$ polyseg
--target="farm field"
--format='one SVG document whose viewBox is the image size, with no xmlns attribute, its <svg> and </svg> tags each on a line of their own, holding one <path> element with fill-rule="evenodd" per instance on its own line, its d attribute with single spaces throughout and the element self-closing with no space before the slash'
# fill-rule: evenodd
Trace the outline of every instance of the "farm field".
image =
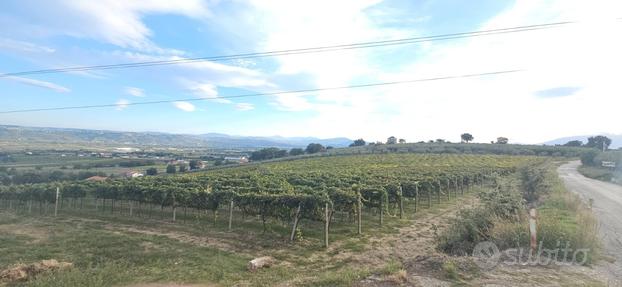
<svg viewBox="0 0 622 287">
<path fill-rule="evenodd" d="M 0 224 L 3 257 L 0 263 L 0 269 L 46 259 L 54 259 L 75 264 L 72 269 L 44 273 L 18 284 L 33 286 L 58 286 L 77 285 L 100 286 L 160 283 L 272 286 L 276 284 L 303 286 L 349 286 L 356 283 L 368 286 L 424 281 L 477 282 L 480 273 L 471 261 L 461 261 L 460 277 L 431 265 L 455 261 L 437 250 L 437 237 L 449 227 L 460 211 L 479 205 L 479 194 L 495 190 L 499 180 L 512 177 L 520 167 L 543 164 L 546 160 L 539 157 L 480 155 L 384 154 L 311 158 L 216 170 L 183 175 L 90 183 L 74 182 L 3 187 L 0 193 L 2 217 Z M 247 271 L 247 261 L 262 256 L 272 256 L 276 261 L 274 266 L 254 272 Z M 412 265 L 414 260 L 422 260 L 419 265 Z M 56 187 L 60 192 L 56 201 Z"/>
</svg>

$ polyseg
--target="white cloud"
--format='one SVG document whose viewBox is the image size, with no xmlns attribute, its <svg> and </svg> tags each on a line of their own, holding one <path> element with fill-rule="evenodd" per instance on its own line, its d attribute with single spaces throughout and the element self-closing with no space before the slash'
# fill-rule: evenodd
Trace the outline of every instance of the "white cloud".
<svg viewBox="0 0 622 287">
<path fill-rule="evenodd" d="M 196 107 L 192 104 L 188 102 L 182 101 L 178 101 L 173 103 L 174 106 L 179 109 L 186 112 L 192 112 L 196 110 Z"/>
<path fill-rule="evenodd" d="M 8 76 L 10 77 L 6 77 L 2 78 L 5 79 L 15 81 L 24 84 L 37 87 L 48 89 L 56 92 L 63 93 L 67 93 L 71 91 L 69 88 L 60 85 L 45 81 L 37 80 L 29 78 L 13 76 Z"/>
<path fill-rule="evenodd" d="M 253 110 L 255 108 L 253 104 L 249 103 L 237 103 L 235 106 L 236 109 L 240 111 L 246 111 Z"/>
<path fill-rule="evenodd" d="M 124 92 L 128 95 L 136 97 L 144 97 L 145 95 L 144 90 L 136 87 L 126 87 L 124 90 Z"/>
<path fill-rule="evenodd" d="M 144 23 L 142 18 L 146 15 L 153 14 L 175 14 L 199 19 L 209 17 L 210 12 L 205 1 L 199 0 L 173 1 L 162 0 L 140 1 L 118 1 L 114 0 L 82 1 L 63 0 L 46 3 L 24 0 L 21 5 L 29 7 L 36 7 L 46 13 L 35 13 L 29 16 L 37 18 L 37 25 L 23 21 L 23 27 L 27 27 L 32 34 L 63 35 L 81 38 L 90 38 L 101 42 L 108 43 L 125 48 L 130 48 L 144 51 L 162 53 L 171 53 L 173 50 L 164 50 L 155 45 L 149 38 L 153 33 Z M 29 19 L 28 15 L 22 15 L 24 19 Z"/>
<path fill-rule="evenodd" d="M 416 50 L 411 46 L 402 48 L 400 66 L 378 66 L 373 63 L 395 60 L 396 55 L 388 55 L 379 50 L 288 56 L 279 58 L 280 73 L 299 73 L 311 76 L 315 87 L 327 87 L 355 83 L 358 78 L 367 82 L 404 80 L 522 68 L 527 70 L 521 73 L 477 78 L 459 79 L 375 88 L 316 93 L 303 96 L 290 94 L 275 96 L 275 102 L 281 109 L 291 111 L 312 111 L 316 116 L 298 118 L 268 126 L 272 130 L 277 129 L 284 135 L 298 135 L 368 137 L 373 140 L 382 140 L 391 135 L 417 140 L 443 138 L 458 142 L 460 132 L 472 132 L 479 142 L 488 142 L 499 136 L 507 136 L 513 142 L 536 143 L 557 137 L 575 134 L 588 134 L 604 130 L 613 133 L 622 133 L 617 118 L 622 101 L 622 88 L 619 84 L 617 68 L 622 64 L 622 38 L 611 36 L 622 34 L 622 22 L 614 20 L 622 9 L 622 2 L 616 1 L 561 1 L 518 1 L 511 7 L 482 24 L 479 30 L 571 20 L 583 21 L 563 28 L 427 43 L 424 50 Z M 314 18 L 310 13 L 327 8 L 301 6 L 297 8 L 262 2 L 256 3 L 274 23 L 267 26 L 265 47 L 316 46 L 320 44 L 359 42 L 367 36 L 382 39 L 383 28 L 376 26 L 366 18 L 365 4 L 341 4 L 350 7 L 349 11 L 334 9 L 343 19 L 331 16 L 332 8 Z M 537 91 L 570 86 L 581 89 L 568 97 L 543 99 L 534 95 Z M 270 134 L 270 130 L 256 132 Z M 408 53 L 407 48 L 417 52 Z"/>
<path fill-rule="evenodd" d="M 115 103 L 116 107 L 116 110 L 123 110 L 127 108 L 130 103 L 128 100 L 124 99 L 120 99 Z"/>
<path fill-rule="evenodd" d="M 0 50 L 8 50 L 20 52 L 37 53 L 43 53 L 47 54 L 55 52 L 55 49 L 46 46 L 34 44 L 34 43 L 5 38 L 0 38 Z"/>
</svg>

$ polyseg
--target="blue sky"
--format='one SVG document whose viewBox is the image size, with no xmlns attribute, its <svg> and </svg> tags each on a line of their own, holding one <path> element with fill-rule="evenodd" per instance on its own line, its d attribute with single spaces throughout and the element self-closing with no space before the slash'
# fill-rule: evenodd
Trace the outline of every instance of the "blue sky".
<svg viewBox="0 0 622 287">
<path fill-rule="evenodd" d="M 619 1 L 394 1 L 369 0 L 361 1 L 112 1 L 59 1 L 9 0 L 0 2 L 0 73 L 63 67 L 200 57 L 393 39 L 572 20 L 580 23 L 561 29 L 368 49 L 219 62 L 206 62 L 145 68 L 36 75 L 0 79 L 1 110 L 117 103 L 117 107 L 92 109 L 8 114 L 0 114 L 0 124 L 184 133 L 218 132 L 241 135 L 265 135 L 334 137 L 339 136 L 380 140 L 392 135 L 414 141 L 442 138 L 457 141 L 461 132 L 471 132 L 479 142 L 487 142 L 503 135 L 515 142 L 535 143 L 562 136 L 603 132 L 622 133 L 618 124 L 620 89 L 615 70 L 622 62 L 619 53 L 622 47 L 620 36 L 622 8 Z M 339 86 L 495 71 L 509 69 L 525 69 L 517 74 L 364 89 L 233 99 L 218 98 L 223 96 Z M 211 100 L 125 107 L 124 103 L 205 97 Z"/>
</svg>

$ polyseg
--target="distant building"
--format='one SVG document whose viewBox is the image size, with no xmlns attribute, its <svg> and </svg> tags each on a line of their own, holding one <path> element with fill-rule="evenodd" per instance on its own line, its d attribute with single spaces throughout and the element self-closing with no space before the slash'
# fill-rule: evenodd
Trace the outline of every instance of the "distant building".
<svg viewBox="0 0 622 287">
<path fill-rule="evenodd" d="M 94 176 L 84 179 L 87 181 L 95 182 L 99 182 L 104 181 L 108 179 L 107 177 L 99 176 Z"/>
<path fill-rule="evenodd" d="M 124 173 L 124 176 L 128 178 L 135 178 L 145 176 L 143 175 L 145 174 L 134 171 L 129 171 Z"/>
<path fill-rule="evenodd" d="M 97 155 L 101 158 L 111 158 L 113 157 L 112 153 L 102 153 L 104 152 L 100 153 Z"/>
<path fill-rule="evenodd" d="M 224 160 L 227 162 L 232 162 L 240 164 L 244 164 L 249 162 L 248 158 L 245 156 L 242 156 L 238 157 L 224 157 Z"/>
</svg>

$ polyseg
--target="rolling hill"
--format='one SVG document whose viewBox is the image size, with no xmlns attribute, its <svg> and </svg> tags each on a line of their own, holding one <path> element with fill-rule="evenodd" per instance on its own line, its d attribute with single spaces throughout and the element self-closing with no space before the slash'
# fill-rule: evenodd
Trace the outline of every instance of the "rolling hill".
<svg viewBox="0 0 622 287">
<path fill-rule="evenodd" d="M 194 147 L 220 149 L 254 149 L 266 147 L 292 148 L 305 146 L 312 142 L 322 144 L 326 146 L 341 147 L 349 145 L 353 140 L 345 138 L 338 138 L 322 139 L 311 137 L 282 137 L 278 136 L 266 137 L 237 136 L 215 133 L 211 133 L 195 135 L 187 134 L 174 134 L 154 132 L 131 132 L 98 130 L 63 128 L 31 127 L 4 125 L 0 125 L 0 143 L 16 146 L 22 145 L 31 147 L 39 145 L 43 146 L 50 145 L 58 146 L 67 145 L 125 146 L 162 147 Z"/>
</svg>

